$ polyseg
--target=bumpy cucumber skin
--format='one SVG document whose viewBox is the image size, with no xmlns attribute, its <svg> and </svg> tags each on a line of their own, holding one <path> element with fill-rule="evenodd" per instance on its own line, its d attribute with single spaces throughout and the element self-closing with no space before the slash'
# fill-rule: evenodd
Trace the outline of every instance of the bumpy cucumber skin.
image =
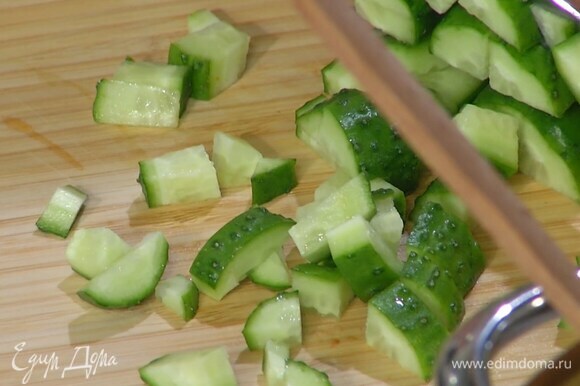
<svg viewBox="0 0 580 386">
<path fill-rule="evenodd" d="M 469 219 L 467 208 L 457 196 L 450 191 L 448 189 L 439 179 L 434 179 L 428 186 L 425 191 L 416 198 L 409 218 L 414 222 L 416 222 L 419 215 L 425 211 L 425 206 L 430 202 L 435 202 L 441 205 L 445 211 L 457 217 L 466 223 Z"/>
<path fill-rule="evenodd" d="M 252 205 L 262 205 L 284 194 L 288 193 L 297 186 L 298 182 L 295 169 L 296 163 L 296 159 L 286 159 L 285 162 L 274 168 L 261 173 L 256 173 L 251 177 L 252 195 Z"/>
<path fill-rule="evenodd" d="M 423 211 L 418 215 L 417 220 L 407 240 L 407 253 L 410 258 L 418 257 L 432 261 L 442 269 L 447 270 L 453 279 L 460 293 L 464 296 L 470 291 L 485 268 L 486 261 L 478 244 L 474 239 L 467 224 L 444 210 L 440 204 L 429 202 L 423 207 Z"/>
<path fill-rule="evenodd" d="M 369 307 L 374 307 L 385 317 L 404 335 L 409 344 L 413 349 L 420 365 L 421 377 L 426 380 L 430 378 L 441 346 L 447 338 L 448 334 L 445 328 L 421 299 L 402 282 L 398 281 L 373 297 L 369 302 Z"/>
<path fill-rule="evenodd" d="M 252 241 L 258 238 L 265 232 L 273 228 L 284 227 L 288 229 L 296 223 L 292 220 L 270 212 L 266 208 L 260 207 L 253 207 L 236 217 L 226 224 L 211 237 L 200 250 L 190 268 L 190 272 L 193 277 L 210 287 L 215 289 L 218 285 L 224 271 L 228 265 L 245 246 Z M 274 251 L 281 246 L 276 246 L 277 247 L 270 252 Z"/>
</svg>

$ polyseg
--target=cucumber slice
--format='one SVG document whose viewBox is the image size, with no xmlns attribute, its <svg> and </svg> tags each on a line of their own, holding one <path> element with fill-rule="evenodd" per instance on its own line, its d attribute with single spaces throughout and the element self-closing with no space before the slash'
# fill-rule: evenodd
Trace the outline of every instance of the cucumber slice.
<svg viewBox="0 0 580 386">
<path fill-rule="evenodd" d="M 418 215 L 416 223 L 409 235 L 406 246 L 409 258 L 424 257 L 431 260 L 443 270 L 448 271 L 462 295 L 466 295 L 472 288 L 483 271 L 486 263 L 482 251 L 470 232 L 468 225 L 444 210 L 438 203 L 428 202 L 423 207 L 423 211 Z"/>
<path fill-rule="evenodd" d="M 292 286 L 294 290 L 298 291 L 301 306 L 315 309 L 320 315 L 325 316 L 331 315 L 337 318 L 341 317 L 343 313 L 354 297 L 353 291 L 348 283 L 343 277 L 337 268 L 322 266 L 311 263 L 296 266 L 292 268 Z"/>
<path fill-rule="evenodd" d="M 299 295 L 297 291 L 281 293 L 272 298 L 267 299 L 259 303 L 249 316 L 243 328 L 242 333 L 250 350 L 260 350 L 264 349 L 268 341 L 271 341 L 284 344 L 291 347 L 302 344 L 302 327 Z"/>
<path fill-rule="evenodd" d="M 310 366 L 303 362 L 299 361 L 289 360 L 287 366 L 285 377 L 286 386 L 332 386 L 332 385 L 327 374 Z"/>
<path fill-rule="evenodd" d="M 577 34 L 554 47 L 552 51 L 556 66 L 560 74 L 574 95 L 576 100 L 580 102 L 580 33 Z"/>
<path fill-rule="evenodd" d="M 426 210 L 425 206 L 427 203 L 432 202 L 439 204 L 446 212 L 455 216 L 464 222 L 468 222 L 469 218 L 468 210 L 464 203 L 443 184 L 439 179 L 434 179 L 428 186 L 424 192 L 415 199 L 414 206 L 410 216 L 411 220 L 416 223 L 418 216 Z"/>
<path fill-rule="evenodd" d="M 352 75 L 350 71 L 337 60 L 333 60 L 321 70 L 324 90 L 325 93 L 331 95 L 336 93 L 343 89 L 348 89 L 353 88 L 360 89 L 362 87 L 354 75 Z"/>
<path fill-rule="evenodd" d="M 555 118 L 518 101 L 487 88 L 477 98 L 474 103 L 480 106 L 512 115 L 520 121 L 520 130 L 519 134 L 520 144 L 520 158 L 519 165 L 521 172 L 580 203 L 580 152 L 569 150 L 580 148 L 580 140 L 578 126 L 580 119 L 580 108 L 576 105 L 569 109 L 562 118 Z"/>
<path fill-rule="evenodd" d="M 267 386 L 285 386 L 285 377 L 287 362 L 290 356 L 290 351 L 287 345 L 271 341 L 268 341 L 265 346 L 264 351 L 262 365 L 262 370 L 265 377 Z"/>
<path fill-rule="evenodd" d="M 421 299 L 446 327 L 449 331 L 453 331 L 456 326 L 460 323 L 465 313 L 465 309 L 463 297 L 457 288 L 453 279 L 448 272 L 443 270 L 427 258 L 421 258 L 417 255 L 408 258 L 404 265 L 401 275 L 401 281 Z"/>
<path fill-rule="evenodd" d="M 535 19 L 543 36 L 544 40 L 549 47 L 552 47 L 562 42 L 572 36 L 576 31 L 576 25 L 573 20 L 554 11 L 552 7 L 547 7 L 538 3 L 532 3 L 530 6 Z"/>
<path fill-rule="evenodd" d="M 302 256 L 310 262 L 318 262 L 329 256 L 330 251 L 326 235 L 328 231 L 357 215 L 367 218 L 373 217 L 376 210 L 372 199 L 368 182 L 362 174 L 353 178 L 335 192 L 315 206 L 288 231 Z"/>
<path fill-rule="evenodd" d="M 188 32 L 193 33 L 206 28 L 221 21 L 212 11 L 205 9 L 200 9 L 190 14 L 187 19 Z"/>
<path fill-rule="evenodd" d="M 541 41 L 541 35 L 528 3 L 524 1 L 502 0 L 459 0 L 459 4 L 463 7 L 471 14 L 479 19 L 504 40 L 517 49 L 522 52 Z"/>
<path fill-rule="evenodd" d="M 396 252 L 399 247 L 404 227 L 404 223 L 398 211 L 394 207 L 386 211 L 379 211 L 373 216 L 369 222 L 370 225 L 377 234 L 386 244 L 392 251 Z"/>
<path fill-rule="evenodd" d="M 445 13 L 455 4 L 457 0 L 426 0 L 429 6 L 438 13 L 440 14 L 444 14 Z"/>
<path fill-rule="evenodd" d="M 433 30 L 430 42 L 430 47 L 433 54 L 452 66 L 463 71 L 472 76 L 480 80 L 487 79 L 489 74 L 489 49 L 490 39 L 497 39 L 496 35 L 484 24 L 466 11 L 460 5 L 455 5 L 444 17 L 442 21 Z"/>
<path fill-rule="evenodd" d="M 402 263 L 397 257 L 395 252 L 389 248 L 364 218 L 357 216 L 330 231 L 326 235 L 334 261 L 341 273 L 352 288 L 357 297 L 366 302 L 374 295 L 384 289 L 398 278 L 402 268 Z"/>
<path fill-rule="evenodd" d="M 250 38 L 247 34 L 220 20 L 210 23 L 204 28 L 193 27 L 195 31 L 170 44 L 168 59 L 169 64 L 186 65 L 194 69 L 191 74 L 192 97 L 196 99 L 209 100 L 236 82 L 245 70 Z"/>
<path fill-rule="evenodd" d="M 247 142 L 241 139 L 220 131 L 214 133 L 212 158 L 216 171 L 218 180 L 220 187 L 229 188 L 250 185 L 250 180 L 258 163 L 262 158 L 262 154 L 253 147 Z"/>
<path fill-rule="evenodd" d="M 366 326 L 366 341 L 368 345 L 396 360 L 400 365 L 426 380 L 431 377 L 435 361 L 441 346 L 449 336 L 446 329 L 421 299 L 417 296 L 404 283 L 397 281 L 383 291 L 373 297 L 369 302 Z"/>
<path fill-rule="evenodd" d="M 208 386 L 212 385 L 221 386 L 237 386 L 235 375 L 226 350 L 223 346 L 208 349 L 187 351 L 169 354 L 156 359 L 139 369 L 140 378 L 148 385 L 153 386 Z"/>
<path fill-rule="evenodd" d="M 147 203 L 150 208 L 173 204 L 197 202 L 221 197 L 220 191 L 215 169 L 207 154 L 203 145 L 198 145 L 139 162 L 140 171 L 138 181 L 141 185 Z"/>
<path fill-rule="evenodd" d="M 154 232 L 149 234 L 132 250 L 122 258 L 118 260 L 105 271 L 91 279 L 85 287 L 77 293 L 83 300 L 104 308 L 126 308 L 137 305 L 154 293 L 156 287 L 165 269 L 168 259 L 168 244 L 164 236 L 159 232 Z"/>
<path fill-rule="evenodd" d="M 437 14 L 433 12 L 424 0 L 355 0 L 354 5 L 358 14 L 369 22 L 372 26 L 401 41 L 408 44 L 414 44 L 423 36 L 430 31 L 438 19 Z"/>
<path fill-rule="evenodd" d="M 291 287 L 291 277 L 282 250 L 278 250 L 270 254 L 270 255 L 265 261 L 248 273 L 248 276 L 252 282 L 275 291 L 281 291 Z"/>
<path fill-rule="evenodd" d="M 511 116 L 506 114 L 468 104 L 453 119 L 459 129 L 473 146 L 497 168 L 504 176 L 509 177 L 516 173 L 518 169 L 518 135 L 519 121 Z"/>
<path fill-rule="evenodd" d="M 406 192 L 410 192 L 417 186 L 423 165 L 394 129 L 382 117 L 361 91 L 346 88 L 328 100 L 317 105 L 311 110 L 299 117 L 296 122 L 296 135 L 324 158 L 352 177 L 362 172 L 369 179 L 380 177 L 388 181 Z"/>
<path fill-rule="evenodd" d="M 290 192 L 298 183 L 295 169 L 296 163 L 296 159 L 284 159 L 262 158 L 259 161 L 251 178 L 252 194 L 252 205 L 262 205 L 282 195 Z"/>
<path fill-rule="evenodd" d="M 295 224 L 293 220 L 271 213 L 267 209 L 260 207 L 253 207 L 230 221 L 221 228 L 206 242 L 197 255 L 190 268 L 193 281 L 202 292 L 216 300 L 220 300 L 254 269 L 262 263 L 274 252 L 279 250 L 288 237 L 288 229 Z"/>
<path fill-rule="evenodd" d="M 391 199 L 394 206 L 403 219 L 406 215 L 406 198 L 404 192 L 392 184 L 382 179 L 378 178 L 370 181 L 370 186 L 376 205 L 378 200 L 387 199 Z M 377 210 L 390 210 L 391 207 L 389 205 L 381 209 L 378 207 L 381 205 L 377 205 Z"/>
<path fill-rule="evenodd" d="M 199 292 L 197 288 L 191 280 L 182 275 L 175 275 L 175 276 L 160 281 L 157 286 L 155 292 L 156 297 L 168 308 L 179 316 L 185 321 L 191 320 L 197 314 L 199 299 Z"/>
<path fill-rule="evenodd" d="M 490 85 L 493 89 L 556 117 L 560 116 L 574 103 L 574 98 L 561 76 L 557 70 L 550 50 L 540 45 L 533 47 L 524 53 L 520 53 L 513 48 L 501 43 L 491 43 L 490 54 Z"/>
<path fill-rule="evenodd" d="M 66 185 L 56 189 L 43 212 L 36 222 L 36 226 L 40 231 L 56 235 L 66 239 L 85 202 L 88 196 L 83 192 L 77 188 L 70 185 Z"/>
<path fill-rule="evenodd" d="M 108 228 L 100 227 L 101 228 L 84 229 L 80 229 L 75 232 L 67 247 L 66 252 L 67 259 L 73 270 L 85 278 L 90 279 L 107 270 L 111 265 L 130 251 L 131 247 L 120 237 L 115 232 Z"/>
</svg>

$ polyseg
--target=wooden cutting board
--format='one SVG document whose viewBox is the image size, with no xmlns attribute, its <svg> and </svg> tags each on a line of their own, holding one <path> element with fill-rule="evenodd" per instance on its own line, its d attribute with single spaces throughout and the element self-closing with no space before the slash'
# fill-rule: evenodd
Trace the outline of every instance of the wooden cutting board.
<svg viewBox="0 0 580 386">
<path fill-rule="evenodd" d="M 268 156 L 296 157 L 299 186 L 290 194 L 270 203 L 269 209 L 293 217 L 297 207 L 311 201 L 314 188 L 333 171 L 294 135 L 294 110 L 323 90 L 319 70 L 333 57 L 291 7 L 289 0 L 96 1 L 0 0 L 0 385 L 141 385 L 137 369 L 157 357 L 172 351 L 226 345 L 240 385 L 264 384 L 260 374 L 261 354 L 247 351 L 241 332 L 243 323 L 258 301 L 274 295 L 246 281 L 219 304 L 203 296 L 198 317 L 185 325 L 153 299 L 131 310 L 107 311 L 93 307 L 80 300 L 75 293 L 86 281 L 72 272 L 64 257 L 67 241 L 39 233 L 34 224 L 56 187 L 73 183 L 91 196 L 75 228 L 107 226 L 132 243 L 138 242 L 147 232 L 161 230 L 170 242 L 170 261 L 165 274 L 187 273 L 195 253 L 215 230 L 250 205 L 250 189 L 224 190 L 222 200 L 148 210 L 137 182 L 137 161 L 193 145 L 204 144 L 210 152 L 213 134 L 217 129 L 243 137 Z M 127 55 L 139 60 L 165 61 L 169 43 L 186 33 L 186 15 L 199 8 L 209 8 L 253 36 L 247 71 L 239 82 L 210 102 L 191 102 L 178 130 L 95 125 L 90 114 L 97 80 L 111 75 Z M 304 311 L 304 346 L 294 355 L 327 372 L 335 385 L 419 385 L 424 383 L 364 344 L 365 306 L 355 300 L 341 320 L 323 318 L 310 311 Z M 580 206 L 521 175 L 509 182 L 570 258 L 580 253 Z M 474 230 L 491 264 L 466 302 L 468 317 L 497 297 L 526 282 L 519 271 L 482 230 Z M 577 339 L 569 332 L 561 332 L 553 321 L 537 329 L 500 354 L 502 359 L 532 360 L 552 358 Z M 529 377 L 537 368 L 508 369 L 492 373 L 498 385 L 514 385 Z M 289 242 L 287 250 L 293 264 L 300 258 Z"/>
</svg>

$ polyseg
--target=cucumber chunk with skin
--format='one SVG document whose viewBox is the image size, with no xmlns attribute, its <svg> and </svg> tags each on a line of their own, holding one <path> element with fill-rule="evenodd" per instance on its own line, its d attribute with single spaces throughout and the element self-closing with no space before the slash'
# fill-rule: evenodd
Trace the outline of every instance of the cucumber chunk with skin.
<svg viewBox="0 0 580 386">
<path fill-rule="evenodd" d="M 208 386 L 212 385 L 227 386 L 237 386 L 237 381 L 225 347 L 215 347 L 207 349 L 178 352 L 165 355 L 154 360 L 139 369 L 140 378 L 148 385 L 153 386 L 169 386 L 173 385 L 178 386 L 184 385 L 191 386 Z"/>
<path fill-rule="evenodd" d="M 188 32 L 193 33 L 206 28 L 221 21 L 212 11 L 205 9 L 200 9 L 190 14 L 187 19 Z"/>
<path fill-rule="evenodd" d="M 138 162 L 140 171 L 138 181 L 142 187 L 149 208 L 173 204 L 197 202 L 221 197 L 216 171 L 205 150 L 204 145 L 199 145 L 168 153 L 158 157 Z"/>
<path fill-rule="evenodd" d="M 479 19 L 504 40 L 518 50 L 522 52 L 541 41 L 541 35 L 528 3 L 524 1 L 502 0 L 459 0 L 459 4 L 471 14 Z"/>
<path fill-rule="evenodd" d="M 191 77 L 192 97 L 201 100 L 209 100 L 235 83 L 245 70 L 250 41 L 250 36 L 222 20 L 206 23 L 205 28 L 199 28 L 200 24 L 193 27 L 193 32 L 170 44 L 168 59 L 169 64 L 184 65 L 192 68 Z"/>
<path fill-rule="evenodd" d="M 334 262 L 345 279 L 349 283 L 357 297 L 366 302 L 373 296 L 398 279 L 403 263 L 396 257 L 396 251 L 392 250 L 379 236 L 364 218 L 357 216 L 329 231 L 326 235 Z"/>
<path fill-rule="evenodd" d="M 535 46 L 522 54 L 512 47 L 495 41 L 490 47 L 490 65 L 489 80 L 491 88 L 501 93 L 512 97 L 535 108 L 557 117 L 561 116 L 574 102 L 574 98 L 561 76 L 558 72 L 550 50 L 540 45 Z"/>
<path fill-rule="evenodd" d="M 301 264 L 292 268 L 292 288 L 298 292 L 301 306 L 315 309 L 321 316 L 333 316 L 339 319 L 354 297 L 353 292 L 349 284 L 343 277 L 337 268 L 322 266 L 311 263 Z"/>
<path fill-rule="evenodd" d="M 406 198 L 404 192 L 392 184 L 382 179 L 378 178 L 370 181 L 370 186 L 375 202 L 377 205 L 377 210 L 382 210 L 378 207 L 382 206 L 377 200 L 387 199 L 392 199 L 392 204 L 399 213 L 403 219 L 406 215 Z M 391 204 L 381 209 L 390 210 Z"/>
<path fill-rule="evenodd" d="M 553 48 L 552 52 L 557 69 L 575 97 L 578 102 L 580 102 L 580 32 L 554 47 Z"/>
<path fill-rule="evenodd" d="M 199 291 L 192 281 L 188 278 L 182 275 L 176 275 L 167 279 L 161 280 L 156 287 L 155 294 L 158 299 L 169 309 L 179 316 L 185 321 L 191 320 L 197 314 L 199 299 Z"/>
<path fill-rule="evenodd" d="M 311 262 L 321 261 L 330 255 L 330 251 L 326 235 L 328 231 L 355 216 L 360 216 L 369 219 L 377 212 L 372 198 L 368 182 L 362 174 L 353 178 L 325 199 L 316 205 L 288 231 L 303 258 Z"/>
<path fill-rule="evenodd" d="M 433 370 L 440 348 L 448 336 L 447 331 L 440 321 L 420 298 L 402 282 L 398 281 L 387 288 L 372 298 L 369 302 L 366 326 L 366 341 L 368 345 L 396 360 L 403 367 L 426 380 L 431 378 Z"/>
<path fill-rule="evenodd" d="M 396 253 L 399 247 L 404 227 L 404 223 L 399 212 L 393 207 L 388 210 L 380 210 L 371 218 L 369 222 L 371 226 L 387 245 L 392 250 Z"/>
<path fill-rule="evenodd" d="M 380 177 L 388 181 L 406 192 L 410 192 L 417 186 L 422 170 L 422 163 L 388 122 L 383 119 L 361 91 L 353 89 L 345 89 L 334 95 L 330 99 L 319 104 L 296 120 L 296 135 L 321 156 L 352 177 L 362 172 L 369 179 Z"/>
<path fill-rule="evenodd" d="M 263 350 L 269 341 L 285 344 L 291 347 L 302 344 L 302 330 L 301 313 L 299 296 L 297 291 L 281 293 L 272 298 L 267 299 L 259 303 L 249 316 L 245 323 L 242 333 L 247 345 L 250 350 Z"/>
<path fill-rule="evenodd" d="M 327 374 L 308 365 L 302 361 L 289 360 L 287 363 L 287 367 L 285 375 L 285 385 L 288 386 L 332 386 L 329 378 Z"/>
<path fill-rule="evenodd" d="M 273 213 L 262 207 L 253 207 L 231 220 L 210 237 L 198 253 L 190 268 L 193 281 L 202 292 L 216 300 L 220 300 L 233 289 L 254 269 L 262 263 L 273 253 L 279 250 L 288 237 L 288 231 L 295 221 Z"/>
<path fill-rule="evenodd" d="M 297 119 L 310 111 L 319 104 L 325 101 L 326 99 L 327 98 L 323 95 L 319 95 L 303 104 L 301 107 L 296 110 L 295 114 L 295 118 Z"/>
<path fill-rule="evenodd" d="M 361 85 L 356 78 L 348 69 L 337 60 L 334 60 L 322 68 L 321 72 L 324 90 L 325 93 L 331 95 L 336 93 L 343 89 L 348 89 L 352 88 L 361 89 Z"/>
<path fill-rule="evenodd" d="M 265 346 L 262 363 L 262 371 L 266 380 L 267 386 L 286 386 L 285 381 L 285 376 L 287 364 L 290 357 L 290 348 L 285 344 L 272 341 L 268 341 Z"/>
<path fill-rule="evenodd" d="M 291 287 L 291 277 L 282 250 L 277 251 L 270 254 L 270 256 L 265 261 L 248 273 L 248 277 L 254 283 L 275 291 L 281 291 Z"/>
<path fill-rule="evenodd" d="M 511 116 L 506 114 L 468 104 L 453 119 L 459 130 L 475 148 L 495 166 L 504 176 L 509 177 L 516 173 L 518 169 L 518 137 L 519 121 Z"/>
<path fill-rule="evenodd" d="M 213 143 L 212 160 L 216 170 L 219 186 L 223 188 L 229 188 L 250 185 L 250 180 L 259 161 L 263 158 L 261 153 L 244 140 L 220 131 L 214 133 Z"/>
<path fill-rule="evenodd" d="M 409 44 L 414 44 L 423 36 L 431 30 L 438 20 L 438 16 L 427 4 L 424 0 L 355 0 L 354 5 L 358 14 L 369 22 L 374 27 L 393 37 L 402 42 Z"/>
<path fill-rule="evenodd" d="M 535 19 L 543 36 L 544 40 L 549 47 L 553 47 L 572 36 L 576 31 L 576 25 L 572 19 L 560 14 L 559 12 L 550 7 L 536 3 L 532 3 L 530 6 Z"/>
<path fill-rule="evenodd" d="M 159 232 L 154 232 L 145 236 L 141 242 L 127 254 L 112 265 L 105 271 L 91 279 L 85 287 L 77 293 L 83 300 L 104 308 L 127 308 L 139 304 L 155 292 L 155 288 L 164 272 L 168 259 L 168 244 L 164 236 Z"/>
<path fill-rule="evenodd" d="M 101 228 L 79 229 L 74 233 L 66 249 L 66 257 L 73 270 L 85 278 L 90 279 L 107 270 L 111 265 L 130 251 L 131 247 L 120 237 L 115 232 L 108 228 L 100 227 Z"/>
<path fill-rule="evenodd" d="M 62 238 L 66 238 L 80 213 L 88 196 L 76 187 L 70 185 L 66 185 L 56 189 L 44 210 L 39 218 L 36 222 L 36 227 L 43 232 L 53 234 Z"/>
<path fill-rule="evenodd" d="M 469 216 L 467 208 L 463 202 L 453 193 L 438 179 L 434 179 L 428 186 L 425 191 L 416 198 L 414 204 L 412 212 L 411 210 L 410 218 L 413 222 L 417 222 L 418 216 L 426 210 L 426 205 L 430 202 L 438 203 L 446 212 L 455 216 L 465 222 L 469 222 Z"/>
<path fill-rule="evenodd" d="M 284 159 L 262 158 L 259 161 L 251 178 L 252 194 L 252 205 L 262 205 L 282 195 L 290 192 L 298 184 L 295 167 L 296 167 L 296 159 Z"/>
<path fill-rule="evenodd" d="M 445 13 L 455 4 L 457 0 L 426 0 L 429 6 L 435 11 L 440 14 L 444 14 Z"/>
</svg>

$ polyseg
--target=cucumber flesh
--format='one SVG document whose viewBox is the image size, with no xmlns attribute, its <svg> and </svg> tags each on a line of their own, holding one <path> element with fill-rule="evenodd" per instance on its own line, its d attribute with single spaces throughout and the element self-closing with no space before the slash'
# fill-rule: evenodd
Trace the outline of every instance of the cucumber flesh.
<svg viewBox="0 0 580 386">
<path fill-rule="evenodd" d="M 389 197 L 392 198 L 394 207 L 400 214 L 401 218 L 405 218 L 406 214 L 406 200 L 405 193 L 394 185 L 382 179 L 378 178 L 370 181 L 370 187 L 375 199 L 377 198 L 377 195 Z M 386 210 L 390 210 L 390 206 L 384 209 Z M 379 210 L 378 206 L 376 210 Z"/>
<path fill-rule="evenodd" d="M 323 200 L 329 196 L 337 190 L 351 179 L 345 172 L 337 171 L 314 190 L 314 200 L 319 202 Z"/>
<path fill-rule="evenodd" d="M 206 28 L 213 24 L 218 23 L 221 21 L 213 12 L 206 9 L 202 9 L 194 12 L 189 15 L 187 19 L 188 32 L 193 33 Z"/>
<path fill-rule="evenodd" d="M 237 381 L 231 364 L 226 349 L 222 347 L 216 347 L 202 350 L 187 351 L 169 354 L 156 359 L 139 369 L 140 378 L 148 385 L 153 386 L 207 386 L 211 385 L 228 386 L 237 386 Z"/>
<path fill-rule="evenodd" d="M 445 13 L 455 4 L 457 0 L 426 0 L 429 6 L 435 11 L 440 14 L 444 14 Z"/>
<path fill-rule="evenodd" d="M 572 36 L 576 30 L 576 26 L 573 20 L 556 12 L 554 12 L 552 8 L 544 6 L 538 3 L 532 3 L 530 6 L 535 19 L 543 36 L 544 40 L 549 47 L 553 47 Z"/>
<path fill-rule="evenodd" d="M 252 205 L 262 205 L 282 195 L 290 192 L 298 183 L 296 173 L 296 159 L 283 159 L 263 158 L 259 160 L 255 170 L 251 178 L 252 194 Z"/>
<path fill-rule="evenodd" d="M 580 32 L 554 47 L 552 51 L 557 69 L 575 97 L 575 98 L 579 103 L 580 101 Z"/>
<path fill-rule="evenodd" d="M 317 265 L 312 263 L 307 263 L 296 266 L 292 268 L 292 286 L 294 290 L 298 291 L 301 306 L 315 309 L 321 316 L 333 316 L 337 318 L 341 317 L 343 313 L 354 297 L 353 291 L 348 283 L 343 277 L 337 268 Z"/>
<path fill-rule="evenodd" d="M 287 366 L 285 377 L 286 386 L 330 386 L 332 385 L 327 374 L 310 366 L 303 362 L 299 361 L 289 360 Z"/>
<path fill-rule="evenodd" d="M 199 145 L 168 153 L 158 157 L 138 162 L 140 170 L 138 181 L 142 187 L 149 208 L 173 204 L 197 202 L 221 197 L 216 171 L 205 150 L 204 145 Z"/>
<path fill-rule="evenodd" d="M 336 93 L 343 89 L 347 89 L 352 88 L 361 89 L 361 85 L 356 78 L 350 71 L 337 60 L 333 60 L 321 70 L 322 80 L 323 80 L 324 92 L 331 95 Z"/>
<path fill-rule="evenodd" d="M 267 299 L 259 303 L 249 316 L 245 323 L 242 333 L 247 345 L 250 350 L 263 350 L 269 341 L 285 344 L 291 347 L 302 344 L 302 328 L 300 302 L 298 293 L 294 291 L 281 293 L 272 298 Z"/>
<path fill-rule="evenodd" d="M 248 276 L 252 282 L 275 291 L 281 291 L 291 287 L 291 277 L 282 250 L 277 251 L 270 254 L 270 256 L 265 261 L 248 273 Z"/>
<path fill-rule="evenodd" d="M 216 170 L 219 186 L 223 188 L 229 188 L 250 185 L 250 180 L 258 163 L 263 155 L 247 142 L 242 139 L 217 130 L 214 135 L 213 143 L 212 160 Z"/>
<path fill-rule="evenodd" d="M 389 248 L 395 252 L 398 250 L 404 227 L 404 224 L 399 212 L 394 207 L 387 211 L 379 211 L 373 216 L 369 222 L 372 228 L 377 234 L 386 244 Z"/>
<path fill-rule="evenodd" d="M 87 198 L 86 194 L 77 188 L 69 185 L 57 188 L 36 223 L 37 228 L 43 232 L 53 234 L 62 238 L 66 238 L 80 213 Z"/>
<path fill-rule="evenodd" d="M 273 253 L 279 250 L 288 237 L 288 229 L 295 224 L 293 220 L 272 213 L 261 207 L 253 207 L 231 220 L 210 237 L 198 253 L 190 268 L 193 281 L 202 292 L 216 300 L 220 300 L 233 289 L 254 269 L 262 263 Z"/>
<path fill-rule="evenodd" d="M 91 279 L 85 287 L 77 293 L 84 300 L 104 308 L 126 308 L 137 305 L 154 293 L 156 287 L 165 269 L 168 259 L 168 244 L 164 236 L 158 232 L 154 232 L 147 235 L 138 245 L 122 258 L 118 260 L 105 271 Z"/>
<path fill-rule="evenodd" d="M 80 229 L 75 232 L 67 247 L 66 252 L 67 259 L 73 270 L 85 278 L 90 279 L 105 271 L 116 261 L 128 253 L 131 249 L 130 245 L 109 228 L 99 227 L 101 228 Z"/>
<path fill-rule="evenodd" d="M 268 341 L 265 346 L 264 351 L 262 365 L 262 370 L 265 377 L 267 386 L 285 386 L 285 377 L 287 362 L 290 356 L 290 351 L 288 346 L 284 344 L 271 341 Z"/>
<path fill-rule="evenodd" d="M 319 104 L 325 101 L 326 99 L 327 98 L 323 95 L 319 95 L 303 104 L 301 107 L 296 110 L 295 114 L 295 118 L 297 119 L 310 111 Z"/>
<path fill-rule="evenodd" d="M 176 275 L 174 276 L 160 281 L 157 286 L 155 292 L 156 297 L 169 309 L 178 315 L 185 321 L 191 320 L 197 314 L 199 299 L 199 292 L 197 288 L 191 280 L 182 275 Z"/>
</svg>

